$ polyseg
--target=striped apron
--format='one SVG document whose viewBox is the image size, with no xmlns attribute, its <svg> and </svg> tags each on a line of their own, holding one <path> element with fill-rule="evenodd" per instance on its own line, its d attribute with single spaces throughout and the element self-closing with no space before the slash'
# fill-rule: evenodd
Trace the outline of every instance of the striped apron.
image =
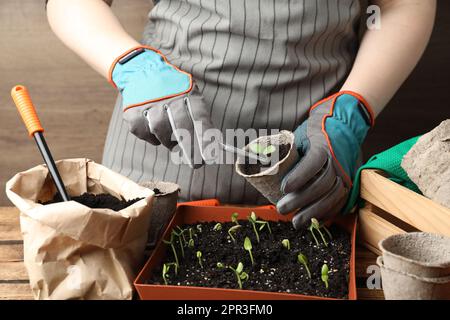
<svg viewBox="0 0 450 320">
<path fill-rule="evenodd" d="M 210 109 L 213 125 L 222 130 L 234 128 L 276 129 L 293 130 L 306 118 L 309 106 L 338 89 L 351 69 L 357 51 L 358 39 L 357 35 L 361 6 L 358 0 L 160 0 L 149 13 L 149 21 L 144 32 L 143 43 L 158 49 L 175 65 L 192 74 Z M 178 165 L 170 161 L 168 150 L 162 146 L 155 146 L 138 139 L 129 132 L 127 124 L 123 121 L 119 97 L 112 116 L 104 150 L 103 164 L 135 181 L 161 180 L 179 183 L 181 190 L 180 196 L 182 201 L 213 198 L 218 198 L 222 203 L 251 204 L 262 204 L 268 202 L 241 177 L 235 173 L 233 165 L 209 165 L 193 171 L 188 165 Z"/>
</svg>

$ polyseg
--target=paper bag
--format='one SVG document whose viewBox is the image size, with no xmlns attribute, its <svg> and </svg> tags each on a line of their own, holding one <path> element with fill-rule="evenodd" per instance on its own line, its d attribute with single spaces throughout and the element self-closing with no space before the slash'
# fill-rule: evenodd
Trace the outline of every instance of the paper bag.
<svg viewBox="0 0 450 320">
<path fill-rule="evenodd" d="M 70 196 L 80 195 L 86 192 L 98 194 L 107 193 L 125 200 L 144 198 L 118 212 L 108 209 L 91 209 L 74 201 L 42 205 L 38 201 L 44 202 L 52 199 L 56 191 L 46 166 L 41 165 L 15 175 L 6 185 L 7 196 L 21 212 L 20 219 L 21 229 L 24 241 L 24 262 L 29 275 L 31 288 L 36 299 L 131 299 L 133 291 L 133 280 L 141 264 L 146 243 L 152 203 L 154 193 L 150 190 L 142 187 L 128 179 L 88 159 L 70 159 L 55 162 Z"/>
</svg>

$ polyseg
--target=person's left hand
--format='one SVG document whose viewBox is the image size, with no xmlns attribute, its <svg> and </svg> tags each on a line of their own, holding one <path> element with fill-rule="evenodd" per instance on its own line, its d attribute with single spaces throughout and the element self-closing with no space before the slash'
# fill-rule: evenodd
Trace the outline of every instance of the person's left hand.
<svg viewBox="0 0 450 320">
<path fill-rule="evenodd" d="M 332 218 L 340 212 L 346 203 L 352 184 L 352 180 L 357 169 L 357 162 L 360 151 L 360 147 L 370 127 L 374 121 L 374 117 L 368 105 L 362 97 L 355 93 L 347 91 L 343 91 L 329 97 L 312 106 L 310 110 L 309 118 L 295 130 L 295 142 L 301 158 L 291 171 L 283 178 L 281 190 L 284 195 L 277 204 L 277 210 L 283 215 L 297 210 L 293 220 L 293 225 L 297 229 L 307 224 L 313 217 L 319 220 L 326 220 Z"/>
</svg>

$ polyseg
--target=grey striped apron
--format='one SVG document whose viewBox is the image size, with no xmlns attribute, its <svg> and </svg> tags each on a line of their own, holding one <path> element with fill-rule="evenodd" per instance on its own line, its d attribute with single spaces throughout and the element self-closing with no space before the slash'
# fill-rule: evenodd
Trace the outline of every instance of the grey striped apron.
<svg viewBox="0 0 450 320">
<path fill-rule="evenodd" d="M 304 120 L 311 105 L 339 88 L 351 68 L 357 49 L 357 29 L 361 8 L 358 0 L 160 0 L 151 11 L 144 35 L 144 43 L 162 51 L 171 62 L 193 75 L 210 109 L 212 124 L 223 130 L 230 128 L 280 129 L 293 130 Z M 208 165 L 194 171 L 186 165 L 177 165 L 169 160 L 169 151 L 162 146 L 154 146 L 136 138 L 130 133 L 122 118 L 119 96 L 110 124 L 104 151 L 103 163 L 108 167 L 136 181 L 160 180 L 176 182 L 181 186 L 181 200 L 191 200 L 217 198 L 223 203 L 252 204 L 267 203 L 246 181 L 235 173 L 232 165 Z"/>
</svg>

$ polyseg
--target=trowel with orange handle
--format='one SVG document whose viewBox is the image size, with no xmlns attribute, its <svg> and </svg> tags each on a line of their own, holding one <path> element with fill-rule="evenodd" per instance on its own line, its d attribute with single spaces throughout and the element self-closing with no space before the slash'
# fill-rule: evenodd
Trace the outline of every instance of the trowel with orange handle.
<svg viewBox="0 0 450 320">
<path fill-rule="evenodd" d="M 63 182 L 54 161 L 43 135 L 44 130 L 37 115 L 35 108 L 32 102 L 27 89 L 24 86 L 18 85 L 11 90 L 11 95 L 26 127 L 30 136 L 33 136 L 41 154 L 46 164 L 57 189 L 63 201 L 69 201 L 70 199 L 66 190 Z"/>
</svg>

